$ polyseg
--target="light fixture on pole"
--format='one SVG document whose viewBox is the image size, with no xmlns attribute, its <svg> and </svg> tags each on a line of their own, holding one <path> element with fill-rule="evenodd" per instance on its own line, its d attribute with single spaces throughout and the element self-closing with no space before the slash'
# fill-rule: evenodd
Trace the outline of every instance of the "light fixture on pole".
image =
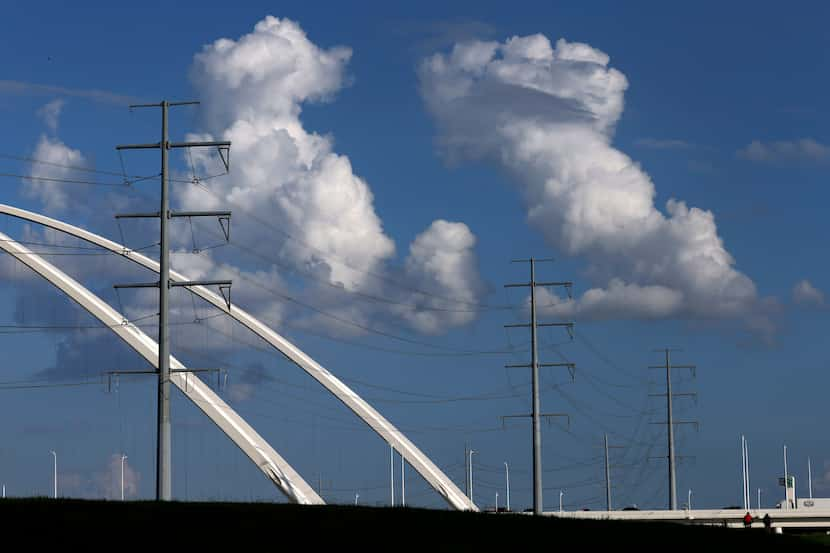
<svg viewBox="0 0 830 553">
<path fill-rule="evenodd" d="M 121 501 L 124 501 L 125 497 L 124 490 L 124 461 L 128 458 L 127 455 L 123 454 L 121 456 Z"/>
<path fill-rule="evenodd" d="M 509 513 L 510 509 L 510 490 L 509 473 L 509 469 L 508 464 L 505 460 L 504 464 L 505 468 L 506 486 L 506 509 Z"/>
<path fill-rule="evenodd" d="M 472 456 L 477 452 L 471 449 L 469 452 L 469 476 L 470 486 L 469 491 L 470 495 L 469 497 L 470 501 L 474 503 L 473 496 L 473 475 Z"/>
<path fill-rule="evenodd" d="M 54 491 L 53 496 L 56 500 L 57 496 L 57 491 L 58 487 L 57 480 L 57 455 L 55 451 L 51 449 L 51 454 L 53 455 L 54 459 L 54 480 L 53 478 L 54 486 Z"/>
</svg>

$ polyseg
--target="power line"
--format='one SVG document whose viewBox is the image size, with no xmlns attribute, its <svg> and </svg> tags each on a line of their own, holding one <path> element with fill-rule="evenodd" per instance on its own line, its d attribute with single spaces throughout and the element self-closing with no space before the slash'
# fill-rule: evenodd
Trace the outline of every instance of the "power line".
<svg viewBox="0 0 830 553">
<path fill-rule="evenodd" d="M 15 155 L 3 153 L 0 153 L 0 158 L 31 163 L 41 165 L 45 165 L 83 172 L 94 173 L 120 177 L 125 176 L 123 172 L 119 172 L 96 169 L 88 167 L 64 164 L 28 156 Z M 129 178 L 144 178 L 139 176 L 133 176 Z"/>
<path fill-rule="evenodd" d="M 191 183 L 215 197 L 232 205 L 260 224 L 274 231 L 299 244 L 305 248 L 316 253 L 323 259 L 327 261 L 334 261 L 355 271 L 373 277 L 397 287 L 433 298 L 455 303 L 479 307 L 483 310 L 499 310 L 512 309 L 512 306 L 495 305 L 453 298 L 430 292 L 411 286 L 402 284 L 397 280 L 371 270 L 355 267 L 352 263 L 342 259 L 336 255 L 322 250 L 303 241 L 285 230 L 275 226 L 268 221 L 258 216 L 244 206 L 228 198 L 224 198 L 217 193 L 198 182 Z"/>
</svg>

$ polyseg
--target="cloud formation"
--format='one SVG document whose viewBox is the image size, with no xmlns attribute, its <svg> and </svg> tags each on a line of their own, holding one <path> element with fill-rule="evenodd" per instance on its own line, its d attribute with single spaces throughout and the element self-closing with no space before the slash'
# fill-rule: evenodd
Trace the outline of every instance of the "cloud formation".
<svg viewBox="0 0 830 553">
<path fill-rule="evenodd" d="M 794 303 L 805 306 L 820 306 L 824 305 L 825 299 L 824 293 L 818 289 L 807 279 L 803 279 L 794 285 L 792 292 L 792 298 Z"/>
<path fill-rule="evenodd" d="M 57 95 L 84 98 L 93 102 L 116 105 L 121 107 L 125 107 L 132 103 L 138 103 L 142 100 L 136 98 L 107 91 L 98 89 L 78 89 L 11 80 L 0 80 L 0 94 L 13 94 L 29 96 L 36 95 Z"/>
<path fill-rule="evenodd" d="M 65 102 L 62 98 L 58 98 L 49 102 L 40 108 L 37 112 L 38 116 L 43 120 L 51 132 L 55 133 L 57 131 L 60 115 Z"/>
<path fill-rule="evenodd" d="M 558 40 L 554 46 L 541 33 L 497 42 L 472 41 L 456 44 L 449 53 L 438 53 L 424 60 L 419 69 L 421 94 L 439 129 L 438 144 L 451 160 L 482 160 L 496 164 L 512 174 L 526 205 L 528 221 L 559 251 L 586 259 L 590 279 L 597 285 L 576 299 L 551 298 L 553 315 L 586 318 L 753 318 L 760 306 L 754 282 L 734 268 L 735 262 L 722 243 L 713 213 L 670 198 L 662 212 L 654 205 L 655 187 L 648 175 L 628 156 L 612 146 L 613 131 L 622 113 L 628 81 L 621 72 L 609 66 L 609 55 L 586 44 Z"/>
<path fill-rule="evenodd" d="M 82 192 L 84 185 L 68 185 L 75 187 L 70 190 L 67 189 L 68 184 L 59 180 L 68 178 L 78 174 L 69 167 L 85 167 L 88 163 L 81 152 L 68 146 L 56 137 L 52 138 L 42 134 L 31 157 L 46 163 L 32 163 L 28 174 L 30 178 L 24 181 L 23 191 L 26 196 L 37 199 L 42 202 L 46 210 L 53 213 L 62 211 L 67 208 L 70 193 L 74 195 Z M 53 112 L 55 120 L 54 126 L 57 127 L 57 120 L 58 108 L 57 112 Z"/>
<path fill-rule="evenodd" d="M 830 161 L 830 146 L 818 142 L 810 138 L 804 138 L 794 141 L 777 141 L 765 143 L 756 139 L 736 153 L 738 157 L 749 161 L 773 163 L 799 162 L 825 163 Z"/>
<path fill-rule="evenodd" d="M 469 321 L 471 317 L 422 315 L 423 296 L 404 293 L 372 275 L 394 272 L 390 265 L 396 254 L 395 242 L 385 233 L 368 183 L 356 174 L 348 157 L 335 153 L 332 138 L 305 130 L 300 118 L 303 103 L 331 101 L 337 91 L 347 84 L 346 66 L 352 51 L 347 47 L 322 48 L 311 42 L 296 22 L 268 16 L 257 24 L 252 32 L 236 40 L 220 39 L 206 46 L 195 56 L 190 78 L 203 100 L 206 132 L 198 137 L 231 140 L 234 164 L 230 177 L 210 180 L 211 194 L 198 187 L 179 187 L 179 203 L 193 209 L 220 209 L 239 206 L 254 218 L 234 228 L 236 238 L 250 244 L 268 244 L 267 253 L 315 275 L 318 280 L 349 292 L 368 293 L 393 299 L 392 303 L 355 305 L 354 299 L 333 299 L 333 295 L 315 294 L 315 301 L 332 301 L 331 307 L 363 320 L 386 316 L 397 316 L 422 332 L 434 332 Z M 481 291 L 473 249 L 476 240 L 466 225 L 437 220 L 413 244 L 400 277 L 404 283 L 413 283 L 445 296 L 471 298 Z M 200 171 L 216 171 L 209 152 L 193 151 L 195 162 Z M 286 233 L 276 233 L 261 221 L 272 222 Z M 435 259 L 441 259 L 444 268 L 436 268 Z"/>
</svg>

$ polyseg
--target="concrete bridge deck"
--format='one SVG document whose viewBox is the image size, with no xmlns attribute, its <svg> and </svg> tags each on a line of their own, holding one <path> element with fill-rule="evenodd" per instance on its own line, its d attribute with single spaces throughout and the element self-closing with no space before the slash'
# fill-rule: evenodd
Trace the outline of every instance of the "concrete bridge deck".
<svg viewBox="0 0 830 553">
<path fill-rule="evenodd" d="M 547 516 L 575 519 L 608 520 L 631 520 L 665 522 L 676 522 L 686 524 L 718 525 L 737 528 L 744 528 L 743 518 L 747 511 L 741 509 L 695 509 L 691 510 L 634 510 L 590 511 L 548 511 L 543 514 Z M 830 529 L 830 509 L 805 508 L 784 510 L 775 508 L 768 509 L 749 509 L 753 519 L 752 528 L 763 528 L 763 518 L 767 513 L 771 518 L 773 528 Z"/>
</svg>

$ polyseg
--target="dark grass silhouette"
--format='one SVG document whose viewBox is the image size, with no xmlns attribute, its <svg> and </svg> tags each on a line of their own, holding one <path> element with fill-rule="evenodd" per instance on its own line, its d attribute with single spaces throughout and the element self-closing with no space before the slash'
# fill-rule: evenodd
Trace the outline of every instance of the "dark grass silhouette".
<svg viewBox="0 0 830 553">
<path fill-rule="evenodd" d="M 713 553 L 712 548 L 728 551 L 780 551 L 824 549 L 817 540 L 791 535 L 774 535 L 762 530 L 732 529 L 674 524 L 618 521 L 581 521 L 512 514 L 464 513 L 424 509 L 339 506 L 301 506 L 265 503 L 170 503 L 36 499 L 0 499 L 0 533 L 12 551 L 37 548 L 48 542 L 85 551 L 102 549 L 131 551 L 138 547 L 152 547 L 157 551 L 168 551 L 174 546 L 183 553 L 194 547 L 213 549 L 270 551 L 291 550 L 338 552 L 353 551 L 542 551 L 567 548 L 571 551 L 697 551 Z"/>
</svg>

